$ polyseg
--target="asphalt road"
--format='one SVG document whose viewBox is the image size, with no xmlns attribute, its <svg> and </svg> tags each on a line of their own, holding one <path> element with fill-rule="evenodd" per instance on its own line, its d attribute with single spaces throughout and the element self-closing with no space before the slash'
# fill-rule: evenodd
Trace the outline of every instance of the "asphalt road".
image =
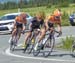
<svg viewBox="0 0 75 63">
<path fill-rule="evenodd" d="M 17 47 L 16 49 L 18 49 L 13 52 L 10 52 L 9 48 L 9 44 L 8 41 L 11 35 L 0 35 L 0 63 L 68 63 L 66 62 L 71 63 L 75 63 L 75 57 L 72 56 L 70 51 L 66 51 L 56 50 L 51 54 L 52 55 L 47 58 L 41 57 L 42 56 L 35 57 L 34 58 L 32 54 L 28 55 L 30 54 L 24 54 L 22 50 L 21 51 L 21 47 Z M 64 27 L 62 28 L 63 32 L 62 36 L 60 37 L 63 37 L 73 35 L 74 37 L 75 33 L 75 27 L 74 27 L 68 26 L 70 27 Z M 22 35 L 22 36 L 18 44 L 19 44 L 23 43 L 24 39 L 24 35 Z M 61 38 L 57 38 L 56 41 L 57 43 L 58 41 L 61 42 L 61 41 L 58 40 Z"/>
</svg>

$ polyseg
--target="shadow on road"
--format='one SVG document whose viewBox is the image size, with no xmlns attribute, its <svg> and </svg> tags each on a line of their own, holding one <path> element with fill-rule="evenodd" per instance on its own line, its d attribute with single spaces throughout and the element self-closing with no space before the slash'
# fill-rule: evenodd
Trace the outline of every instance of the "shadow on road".
<svg viewBox="0 0 75 63">
<path fill-rule="evenodd" d="M 48 56 L 49 57 L 59 57 L 68 56 L 72 56 L 70 57 L 75 58 L 75 54 L 69 53 L 59 53 L 58 51 L 58 54 L 56 53 L 57 51 L 52 51 L 55 52 Z M 18 48 L 16 49 L 12 52 L 19 51 L 23 51 L 25 49 L 21 48 Z M 43 53 L 42 55 L 43 51 L 41 51 L 38 56 L 39 57 L 43 57 Z M 44 51 L 47 52 L 49 51 Z M 33 53 L 32 51 L 31 54 Z M 26 53 L 27 55 L 27 52 Z"/>
<path fill-rule="evenodd" d="M 68 53 L 64 54 L 66 53 L 62 54 L 57 54 L 49 55 L 55 57 L 55 56 L 58 57 L 56 56 L 61 57 L 66 56 L 70 56 L 74 58 L 75 58 L 75 55 L 71 54 L 66 54 Z"/>
<path fill-rule="evenodd" d="M 0 35 L 8 35 L 12 33 L 10 33 L 0 33 Z"/>
</svg>

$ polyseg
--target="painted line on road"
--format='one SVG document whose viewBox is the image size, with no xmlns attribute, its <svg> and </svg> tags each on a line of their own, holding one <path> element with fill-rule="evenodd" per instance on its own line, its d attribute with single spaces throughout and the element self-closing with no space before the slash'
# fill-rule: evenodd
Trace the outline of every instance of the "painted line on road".
<svg viewBox="0 0 75 63">
<path fill-rule="evenodd" d="M 71 60 L 67 60 L 57 59 L 45 58 L 33 57 L 24 56 L 15 54 L 10 53 L 10 49 L 8 48 L 5 52 L 7 55 L 19 58 L 23 58 L 35 60 L 40 60 L 51 61 L 55 61 L 66 62 L 64 61 L 69 62 L 75 62 L 75 61 Z"/>
<path fill-rule="evenodd" d="M 5 54 L 7 54 L 7 55 L 19 58 L 23 58 L 36 60 L 40 60 L 51 61 L 55 61 L 66 62 L 64 61 L 69 62 L 75 62 L 74 60 L 70 60 L 58 59 L 46 58 L 44 58 L 40 57 L 42 58 L 38 57 L 32 57 L 24 56 L 16 54 L 14 54 L 10 52 L 10 48 L 8 48 L 5 50 Z M 64 37 L 57 38 L 55 39 L 65 38 L 67 36 L 62 36 Z M 21 44 L 17 45 L 20 46 L 21 46 Z M 72 37 L 74 37 L 73 34 Z"/>
</svg>

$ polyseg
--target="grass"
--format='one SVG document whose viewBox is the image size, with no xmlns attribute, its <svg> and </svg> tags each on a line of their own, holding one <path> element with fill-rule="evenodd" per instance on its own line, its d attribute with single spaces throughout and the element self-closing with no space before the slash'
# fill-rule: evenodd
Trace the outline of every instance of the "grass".
<svg viewBox="0 0 75 63">
<path fill-rule="evenodd" d="M 39 11 L 43 11 L 47 14 L 51 14 L 53 11 L 53 10 L 57 9 L 55 7 L 47 8 L 45 5 L 44 7 L 40 7 L 28 8 L 23 8 L 22 11 L 27 12 L 34 15 L 34 13 L 38 12 Z M 62 12 L 64 12 L 64 11 L 69 14 L 73 12 L 75 9 L 75 7 L 67 7 L 65 8 L 61 8 Z M 9 10 L 0 10 L 0 16 L 6 14 L 6 13 L 17 12 L 19 10 L 17 9 L 13 9 Z"/>
<path fill-rule="evenodd" d="M 65 50 L 71 51 L 72 45 L 75 37 L 69 36 L 71 37 L 66 37 L 64 40 L 62 37 L 61 42 L 58 46 L 58 48 Z"/>
<path fill-rule="evenodd" d="M 53 9 L 54 10 L 57 8 L 54 6 L 49 7 L 51 8 L 48 7 L 47 9 L 47 6 L 43 6 L 41 7 L 36 7 L 32 8 L 34 7 L 30 8 L 22 8 L 23 13 L 24 12 L 28 12 L 30 15 L 34 16 L 35 13 L 39 11 L 43 11 L 47 14 L 45 15 L 49 15 L 53 13 Z M 66 26 L 70 25 L 68 18 L 68 16 L 75 11 L 75 6 L 73 5 L 68 6 L 70 7 L 62 7 L 61 9 L 62 11 L 62 15 L 64 12 L 69 15 L 66 17 L 63 17 L 66 19 L 62 19 L 62 26 Z M 1 16 L 8 13 L 18 12 L 18 9 L 12 9 L 10 10 L 0 10 L 0 16 Z M 64 15 L 63 14 L 63 16 L 64 16 Z"/>
</svg>

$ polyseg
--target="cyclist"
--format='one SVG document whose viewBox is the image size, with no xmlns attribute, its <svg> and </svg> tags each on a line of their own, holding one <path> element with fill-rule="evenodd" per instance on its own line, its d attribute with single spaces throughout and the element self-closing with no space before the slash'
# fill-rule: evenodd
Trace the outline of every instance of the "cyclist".
<svg viewBox="0 0 75 63">
<path fill-rule="evenodd" d="M 14 26 L 13 27 L 12 36 L 10 40 L 12 41 L 14 36 L 16 36 L 17 30 L 19 29 L 18 33 L 19 32 L 20 32 L 19 35 L 18 41 L 21 35 L 21 31 L 25 30 L 25 25 L 27 21 L 26 19 L 26 15 L 23 11 L 20 15 L 15 18 Z M 17 44 L 16 43 L 16 45 L 17 45 Z"/>
<path fill-rule="evenodd" d="M 62 16 L 61 12 L 61 8 L 60 10 L 59 8 L 55 10 L 53 14 L 54 15 L 54 19 L 56 20 L 54 20 L 56 25 L 57 25 L 59 33 L 60 36 L 62 34 L 61 23 L 61 14 Z"/>
<path fill-rule="evenodd" d="M 51 33 L 54 29 L 54 24 L 58 24 L 59 31 L 59 35 L 57 36 L 60 36 L 62 32 L 61 31 L 61 14 L 59 9 L 56 9 L 53 14 L 53 15 L 48 16 L 46 19 L 45 23 L 45 27 L 41 29 L 41 35 L 40 35 L 36 45 L 34 49 L 37 50 L 38 44 L 39 46 L 39 43 L 43 38 L 44 37 L 47 30 L 51 31 L 49 32 Z M 41 48 L 43 48 L 44 44 L 41 44 Z"/>
<path fill-rule="evenodd" d="M 43 26 L 44 22 L 45 15 L 44 12 L 37 12 L 35 16 L 35 18 L 34 16 L 29 26 L 30 31 L 28 32 L 25 38 L 24 44 L 23 47 L 25 47 L 27 43 L 28 38 L 30 37 L 32 33 L 35 29 L 39 29 L 39 31 L 42 26 Z"/>
</svg>

